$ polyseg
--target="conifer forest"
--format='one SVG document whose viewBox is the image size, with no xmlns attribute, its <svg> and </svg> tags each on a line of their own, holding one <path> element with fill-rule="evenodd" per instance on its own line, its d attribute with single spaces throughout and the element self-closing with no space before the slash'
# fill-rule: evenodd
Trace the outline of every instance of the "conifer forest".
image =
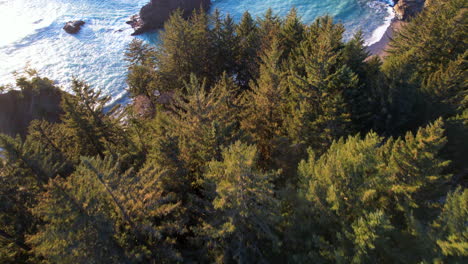
<svg viewBox="0 0 468 264">
<path fill-rule="evenodd" d="M 187 20 L 179 10 L 166 22 L 157 47 L 136 39 L 128 46 L 125 56 L 128 66 L 128 93 L 133 103 L 127 105 L 109 104 L 110 98 L 80 79 L 73 79 L 71 93 L 65 93 L 49 79 L 32 70 L 18 77 L 13 86 L 25 97 L 61 92 L 61 113 L 59 122 L 37 119 L 30 123 L 27 134 L 15 136 L 0 135 L 0 263 L 240 263 L 468 263 L 468 90 L 467 86 L 468 26 L 466 0 L 430 0 L 423 12 L 406 24 L 391 40 L 387 57 L 369 56 L 361 32 L 344 42 L 344 26 L 327 15 L 305 25 L 293 8 L 287 17 L 279 17 L 271 9 L 258 19 L 246 13 L 238 23 L 228 15 L 197 11 Z"/>
</svg>

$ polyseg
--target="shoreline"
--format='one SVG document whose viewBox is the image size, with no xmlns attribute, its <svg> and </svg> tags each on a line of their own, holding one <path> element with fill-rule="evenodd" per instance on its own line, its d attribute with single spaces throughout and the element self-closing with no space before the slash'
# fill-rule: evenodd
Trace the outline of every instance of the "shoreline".
<svg viewBox="0 0 468 264">
<path fill-rule="evenodd" d="M 399 31 L 404 22 L 398 19 L 395 13 L 395 6 L 398 2 L 398 0 L 393 0 L 393 5 L 389 3 L 390 13 L 391 13 L 390 18 L 390 22 L 387 27 L 384 33 L 378 41 L 371 44 L 366 47 L 368 52 L 370 56 L 379 56 L 382 60 L 388 54 L 387 51 L 390 42 L 395 33 Z"/>
<path fill-rule="evenodd" d="M 370 56 L 377 56 L 383 60 L 388 54 L 389 44 L 395 34 L 401 30 L 402 28 L 410 19 L 412 17 L 423 11 L 426 1 L 424 0 L 392 0 L 394 6 L 390 5 L 394 15 L 388 27 L 383 35 L 380 40 L 372 44 L 367 46 L 367 50 Z"/>
<path fill-rule="evenodd" d="M 387 54 L 387 50 L 389 46 L 390 41 L 395 34 L 397 32 L 400 30 L 404 23 L 403 21 L 396 19 L 398 18 L 393 18 L 390 24 L 383 35 L 380 40 L 368 46 L 367 45 L 367 50 L 370 54 L 372 56 L 379 56 L 380 58 L 384 58 Z"/>
</svg>

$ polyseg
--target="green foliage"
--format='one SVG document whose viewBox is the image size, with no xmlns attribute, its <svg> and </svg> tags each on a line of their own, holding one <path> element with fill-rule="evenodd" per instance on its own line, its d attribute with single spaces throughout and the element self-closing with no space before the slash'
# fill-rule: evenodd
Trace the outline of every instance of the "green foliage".
<svg viewBox="0 0 468 264">
<path fill-rule="evenodd" d="M 158 81 L 157 73 L 155 69 L 156 65 L 156 54 L 155 49 L 147 44 L 145 44 L 140 40 L 133 40 L 128 47 L 125 54 L 126 60 L 130 63 L 128 68 L 129 72 L 127 77 L 128 89 L 129 94 L 135 97 L 139 95 L 144 95 L 152 98 L 157 90 L 160 89 Z"/>
<path fill-rule="evenodd" d="M 156 260 L 160 263 L 167 263 L 171 259 L 177 259 L 181 257 L 172 249 L 173 237 L 183 230 L 176 222 L 169 221 L 178 210 L 180 203 L 165 188 L 167 177 L 167 173 L 148 166 L 136 174 L 132 171 L 121 172 L 119 164 L 110 159 L 88 159 L 84 158 L 73 174 L 65 180 L 58 178 L 50 181 L 47 187 L 47 192 L 33 212 L 45 223 L 36 234 L 30 237 L 29 241 L 34 247 L 35 253 L 48 259 L 66 263 L 78 262 L 99 263 L 105 262 L 118 263 L 126 262 L 143 263 L 150 259 Z"/>
<path fill-rule="evenodd" d="M 287 118 L 288 126 L 288 132 L 294 142 L 309 145 L 321 151 L 328 147 L 332 140 L 348 134 L 350 130 L 350 115 L 344 92 L 358 88 L 358 77 L 345 65 L 340 67 L 340 59 L 338 51 L 342 45 L 341 38 L 344 30 L 341 25 L 333 24 L 331 17 L 325 17 L 317 20 L 307 31 L 305 39 L 300 44 L 290 63 L 290 73 L 288 77 L 289 101 L 289 114 Z"/>
<path fill-rule="evenodd" d="M 465 110 L 462 114 L 455 116 L 451 118 L 447 121 L 447 133 L 448 143 L 444 151 L 444 157 L 452 162 L 451 166 L 456 173 L 454 176 L 453 181 L 456 183 L 460 183 L 468 180 L 467 173 L 466 174 L 467 169 L 468 145 L 468 141 L 466 140 L 468 137 L 468 111 Z"/>
<path fill-rule="evenodd" d="M 292 52 L 297 48 L 304 38 L 304 32 L 306 31 L 305 27 L 303 23 L 301 23 L 300 19 L 297 15 L 297 11 L 294 7 L 289 13 L 279 31 L 278 36 L 280 44 L 282 51 L 282 59 L 287 59 Z"/>
<path fill-rule="evenodd" d="M 257 18 L 258 22 L 258 32 L 261 44 L 261 50 L 265 50 L 269 48 L 272 44 L 273 40 L 276 39 L 279 33 L 282 23 L 281 19 L 278 15 L 274 14 L 272 9 L 268 9 L 263 17 Z"/>
<path fill-rule="evenodd" d="M 211 74 L 209 75 L 210 79 L 216 79 L 224 73 L 226 73 L 229 77 L 235 74 L 238 68 L 237 63 L 237 55 L 239 51 L 239 37 L 235 34 L 236 30 L 236 24 L 231 16 L 227 15 L 223 18 L 221 16 L 219 10 L 215 10 L 213 18 L 213 28 L 210 33 L 211 48 L 209 52 L 211 57 L 210 62 L 212 69 L 210 69 Z"/>
<path fill-rule="evenodd" d="M 40 77 L 36 71 L 32 69 L 27 68 L 25 69 L 26 75 L 24 76 L 19 76 L 16 81 L 16 86 L 20 89 L 24 97 L 32 96 L 39 93 L 44 92 L 56 91 L 58 89 L 54 85 L 53 81 L 47 78 Z"/>
<path fill-rule="evenodd" d="M 465 221 L 468 219 L 468 190 L 459 188 L 456 190 L 448 194 L 443 210 L 439 217 L 435 223 L 435 229 L 437 233 L 437 244 L 443 257 L 447 262 L 454 263 L 462 263 L 468 256 L 468 228 Z"/>
<path fill-rule="evenodd" d="M 200 76 L 204 76 L 209 73 L 209 47 L 210 49 L 209 41 L 208 18 L 206 14 L 202 12 L 196 12 L 191 16 L 190 20 L 184 20 L 180 11 L 176 11 L 165 24 L 165 30 L 160 33 L 160 44 L 157 49 L 156 58 L 160 84 L 166 90 L 172 90 L 183 87 L 183 83 L 189 81 L 191 73 Z"/>
<path fill-rule="evenodd" d="M 132 155 L 138 156 L 139 151 L 129 139 L 121 122 L 123 115 L 119 105 L 106 109 L 107 105 L 111 99 L 109 96 L 101 96 L 101 91 L 96 91 L 83 82 L 74 79 L 72 88 L 75 95 L 65 96 L 62 105 L 65 112 L 63 119 L 66 135 L 72 138 L 72 142 L 79 142 L 79 151 L 75 155 L 98 156 L 102 158 L 108 154 L 115 156 L 121 155 L 123 159 Z"/>
<path fill-rule="evenodd" d="M 310 250 L 318 250 L 321 255 L 314 257 L 328 259 L 332 261 L 345 261 L 360 263 L 364 262 L 373 263 L 412 262 L 418 260 L 405 247 L 406 243 L 396 244 L 395 238 L 418 241 L 411 230 L 414 228 L 411 219 L 416 216 L 420 219 L 429 219 L 428 214 L 438 204 L 434 201 L 443 195 L 443 184 L 448 179 L 442 172 L 449 162 L 438 159 L 437 155 L 446 142 L 443 133 L 442 124 L 440 120 L 434 124 L 420 130 L 415 136 L 410 133 L 403 139 L 389 140 L 384 143 L 382 138 L 373 133 L 368 134 L 363 140 L 358 137 L 353 137 L 333 143 L 329 150 L 318 159 L 311 152 L 308 161 L 303 161 L 299 166 L 299 174 L 304 184 L 302 195 L 309 203 L 310 213 L 298 212 L 299 217 L 311 217 L 315 220 L 309 225 L 318 225 L 324 229 L 318 232 L 321 236 L 311 238 Z M 420 250 L 413 247 L 412 250 Z"/>
<path fill-rule="evenodd" d="M 386 59 L 382 68 L 389 82 L 392 122 L 399 132 L 414 128 L 441 115 L 450 114 L 461 106 L 452 104 L 465 98 L 466 84 L 464 74 L 466 70 L 465 56 L 467 46 L 466 37 L 466 29 L 467 21 L 465 12 L 466 0 L 436 0 L 431 2 L 422 13 L 398 32 L 391 43 L 390 55 Z"/>
<path fill-rule="evenodd" d="M 237 61 L 239 68 L 237 72 L 237 78 L 238 84 L 242 87 L 247 87 L 250 81 L 257 78 L 258 68 L 258 59 L 260 44 L 260 39 L 258 33 L 258 25 L 249 13 L 245 12 L 241 20 L 236 29 L 236 33 L 239 39 L 239 51 Z"/>
<path fill-rule="evenodd" d="M 178 145 L 180 152 L 179 159 L 184 162 L 187 169 L 199 177 L 203 171 L 206 163 L 210 161 L 213 157 L 220 157 L 222 146 L 227 146 L 235 138 L 234 129 L 236 125 L 235 116 L 235 111 L 233 107 L 236 88 L 235 84 L 226 76 L 208 92 L 205 82 L 200 82 L 193 74 L 189 82 L 185 84 L 186 95 L 174 98 L 173 113 L 170 118 L 172 123 L 170 129 L 175 129 L 172 134 L 177 137 Z"/>
<path fill-rule="evenodd" d="M 456 59 L 451 61 L 446 65 L 441 66 L 438 70 L 430 74 L 425 81 L 422 87 L 431 99 L 429 99 L 431 103 L 436 104 L 436 109 L 431 109 L 429 115 L 436 116 L 448 116 L 460 113 L 467 109 L 468 97 L 468 87 L 466 81 L 466 70 L 468 69 L 466 59 L 468 52 L 463 53 Z"/>
<path fill-rule="evenodd" d="M 255 169 L 256 150 L 254 146 L 245 145 L 239 141 L 223 151 L 222 162 L 214 161 L 210 163 L 206 177 L 215 187 L 216 195 L 213 204 L 217 216 L 206 228 L 213 240 L 213 246 L 216 250 L 216 260 L 220 263 L 229 263 L 233 261 L 237 263 L 259 263 L 266 262 L 269 255 L 278 245 L 278 239 L 275 233 L 276 224 L 278 220 L 278 202 L 274 196 L 272 180 L 275 174 L 264 174 Z"/>
<path fill-rule="evenodd" d="M 392 41 L 390 55 L 384 58 L 369 57 L 360 31 L 344 43 L 344 27 L 326 16 L 309 25 L 302 24 L 294 8 L 284 20 L 269 10 L 259 19 L 246 13 L 238 24 L 228 15 L 223 18 L 217 10 L 211 17 L 199 10 L 186 21 L 178 10 L 166 24 L 158 48 L 137 40 L 130 44 L 125 54 L 129 72 L 127 83 L 131 98 L 145 96 L 155 107 L 154 116 L 144 118 L 111 103 L 111 99 L 78 80 L 72 82 L 73 95 L 63 95 L 61 122 L 33 121 L 23 138 L 0 135 L 0 263 L 464 263 L 467 256 L 467 191 L 468 123 L 466 75 L 466 5 L 464 0 L 429 0 L 423 14 L 404 26 Z M 28 76 L 17 78 L 18 100 L 35 100 L 38 95 L 56 95 L 61 93 L 48 78 L 40 78 L 34 70 L 25 70 Z"/>
<path fill-rule="evenodd" d="M 1 199 L 0 208 L 0 244 L 3 248 L 0 252 L 0 261 L 7 263 L 24 262 L 28 261 L 35 262 L 39 259 L 30 253 L 31 247 L 26 244 L 26 236 L 36 232 L 36 226 L 39 221 L 32 216 L 30 208 L 37 206 L 37 197 L 43 190 L 49 179 L 63 173 L 65 165 L 62 158 L 55 152 L 48 151 L 46 147 L 39 142 L 29 139 L 24 142 L 19 138 L 14 139 L 5 135 L 0 134 L 0 143 L 2 168 L 0 170 L 0 195 Z"/>
<path fill-rule="evenodd" d="M 258 148 L 262 162 L 266 162 L 271 159 L 274 143 L 282 135 L 284 114 L 286 105 L 285 88 L 282 82 L 284 73 L 280 65 L 280 61 L 281 53 L 279 49 L 278 41 L 273 40 L 272 46 L 262 58 L 262 63 L 260 66 L 260 76 L 257 81 L 252 83 L 251 91 L 247 91 L 245 95 L 242 128 L 252 136 L 254 141 Z"/>
<path fill-rule="evenodd" d="M 354 263 L 371 263 L 378 259 L 382 262 L 387 262 L 392 258 L 391 253 L 391 249 L 387 245 L 391 243 L 392 233 L 395 229 L 388 218 L 382 211 L 377 211 L 373 213 L 365 213 L 363 217 L 359 217 L 352 225 L 353 232 L 346 234 L 353 242 L 355 246 L 355 252 L 351 262 Z"/>
</svg>

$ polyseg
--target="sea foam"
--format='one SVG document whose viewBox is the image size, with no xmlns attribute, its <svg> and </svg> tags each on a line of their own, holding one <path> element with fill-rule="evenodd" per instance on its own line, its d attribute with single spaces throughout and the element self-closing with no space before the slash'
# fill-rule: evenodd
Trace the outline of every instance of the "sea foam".
<svg viewBox="0 0 468 264">
<path fill-rule="evenodd" d="M 115 102 L 127 103 L 129 99 L 126 95 L 126 64 L 123 54 L 128 43 L 134 38 L 129 35 L 134 31 L 124 22 L 132 15 L 137 13 L 148 0 L 16 0 L 0 0 L 0 62 L 0 85 L 14 83 L 13 71 L 21 72 L 27 64 L 38 71 L 42 76 L 46 76 L 57 82 L 65 90 L 70 91 L 70 81 L 74 77 L 84 80 L 94 87 L 103 90 L 104 94 L 111 95 Z M 253 16 L 262 16 L 269 7 L 280 16 L 284 16 L 295 6 L 304 23 L 310 23 L 319 16 L 329 14 L 346 26 L 345 40 L 350 38 L 357 30 L 362 29 L 367 42 L 371 44 L 380 38 L 391 20 L 387 1 L 381 0 L 247 0 L 213 0 L 213 9 L 218 8 L 224 14 L 230 13 L 238 22 L 245 11 L 251 12 Z M 64 23 L 76 19 L 84 20 L 86 24 L 78 34 L 71 36 L 62 30 Z M 155 43 L 156 33 L 139 36 L 146 41 Z"/>
</svg>

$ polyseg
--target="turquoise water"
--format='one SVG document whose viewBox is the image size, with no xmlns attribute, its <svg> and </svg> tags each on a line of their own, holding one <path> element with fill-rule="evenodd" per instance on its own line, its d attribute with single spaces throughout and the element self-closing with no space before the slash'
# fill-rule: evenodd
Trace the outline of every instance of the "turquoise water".
<svg viewBox="0 0 468 264">
<path fill-rule="evenodd" d="M 368 44 L 376 42 L 380 39 L 391 19 L 391 8 L 388 6 L 394 2 L 390 0 L 291 0 L 213 0 L 214 7 L 231 14 L 238 21 L 244 12 L 248 10 L 252 14 L 256 16 L 262 16 L 268 8 L 272 8 L 275 13 L 284 16 L 289 12 L 292 7 L 296 8 L 304 23 L 311 23 L 317 17 L 327 14 L 333 16 L 336 20 L 341 22 L 345 25 L 347 30 L 344 38 L 349 38 L 355 32 L 360 29 L 364 32 Z"/>
<path fill-rule="evenodd" d="M 123 102 L 127 100 L 125 89 L 126 64 L 123 60 L 123 53 L 127 44 L 132 40 L 132 30 L 124 23 L 130 16 L 137 13 L 147 0 L 0 0 L 0 86 L 14 82 L 13 72 L 21 72 L 26 65 L 39 71 L 41 75 L 50 77 L 65 90 L 69 90 L 69 82 L 73 76 L 83 79 L 113 97 L 115 101 Z M 379 40 L 390 21 L 392 15 L 388 3 L 392 0 L 226 0 L 214 0 L 212 6 L 239 19 L 246 10 L 259 17 L 270 7 L 279 15 L 285 15 L 292 7 L 296 7 L 304 22 L 310 22 L 320 15 L 329 14 L 345 24 L 347 29 L 346 38 L 357 30 L 362 29 L 369 44 Z M 69 35 L 62 30 L 64 22 L 81 18 L 87 23 L 78 35 Z M 154 33 L 140 37 L 146 40 L 155 39 Z"/>
</svg>

